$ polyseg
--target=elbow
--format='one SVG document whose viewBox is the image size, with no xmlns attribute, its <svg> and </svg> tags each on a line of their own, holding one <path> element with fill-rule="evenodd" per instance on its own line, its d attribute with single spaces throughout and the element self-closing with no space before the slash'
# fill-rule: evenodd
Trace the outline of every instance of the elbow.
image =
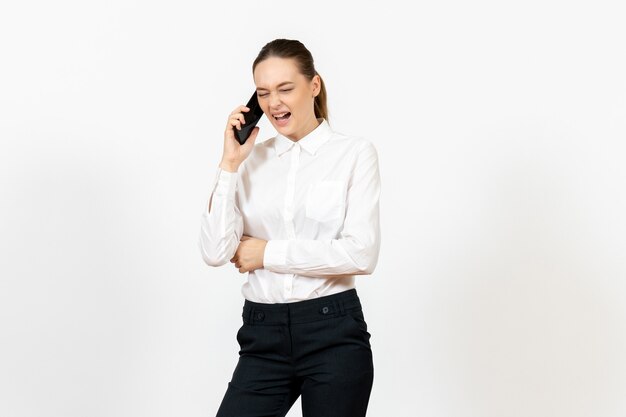
<svg viewBox="0 0 626 417">
<path fill-rule="evenodd" d="M 357 273 L 359 275 L 371 275 L 375 271 L 377 263 L 377 256 L 372 256 L 364 261 L 362 265 L 360 265 L 360 266 Z"/>
<path fill-rule="evenodd" d="M 201 239 L 198 242 L 198 244 L 203 260 L 208 266 L 217 267 L 221 266 L 227 263 L 230 259 L 224 251 L 218 251 L 214 249 L 208 249 Z"/>
<path fill-rule="evenodd" d="M 356 266 L 357 266 L 357 270 L 356 275 L 371 275 L 375 270 L 378 262 L 379 254 L 379 244 L 376 242 L 374 242 L 369 245 L 364 246 L 361 255 L 360 259 Z"/>
<path fill-rule="evenodd" d="M 202 256 L 204 261 L 208 266 L 217 267 L 224 265 L 226 262 L 226 260 L 219 257 L 214 257 L 210 256 L 203 252 Z"/>
<path fill-rule="evenodd" d="M 350 273 L 354 275 L 371 275 L 376 268 L 378 262 L 380 247 L 380 239 L 378 234 L 372 234 L 364 237 L 346 236 L 338 241 L 342 243 L 340 246 L 343 250 L 345 255 L 349 261 L 350 271 L 345 271 L 345 273 Z"/>
<path fill-rule="evenodd" d="M 221 233 L 215 233 L 215 229 L 211 229 L 208 224 L 203 223 L 198 239 L 198 245 L 204 262 L 209 266 L 218 267 L 223 265 L 230 261 L 236 252 L 242 231 L 242 226 L 240 222 L 236 227 L 237 231 L 227 229 Z"/>
<path fill-rule="evenodd" d="M 376 266 L 376 262 L 375 262 L 371 264 L 364 270 L 364 275 L 372 275 L 375 270 Z"/>
</svg>

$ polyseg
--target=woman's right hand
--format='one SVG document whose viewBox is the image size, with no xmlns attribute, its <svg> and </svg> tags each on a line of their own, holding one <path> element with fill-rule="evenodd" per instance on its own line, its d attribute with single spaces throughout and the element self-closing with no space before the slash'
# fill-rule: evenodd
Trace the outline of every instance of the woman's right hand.
<svg viewBox="0 0 626 417">
<path fill-rule="evenodd" d="M 224 135 L 224 146 L 222 160 L 220 164 L 221 168 L 231 172 L 236 172 L 239 166 L 248 156 L 254 146 L 255 140 L 258 134 L 259 129 L 258 125 L 253 129 L 249 137 L 243 145 L 240 145 L 235 136 L 233 129 L 234 127 L 240 130 L 245 121 L 243 113 L 250 110 L 247 106 L 241 105 L 234 109 L 229 116 Z"/>
</svg>

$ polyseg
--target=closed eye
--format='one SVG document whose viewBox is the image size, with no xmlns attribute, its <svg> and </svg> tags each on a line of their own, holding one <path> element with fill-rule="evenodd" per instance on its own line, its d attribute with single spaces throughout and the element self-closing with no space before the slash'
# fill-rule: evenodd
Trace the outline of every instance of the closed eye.
<svg viewBox="0 0 626 417">
<path fill-rule="evenodd" d="M 289 89 L 285 89 L 279 90 L 281 93 L 285 93 L 289 92 L 293 90 L 293 88 Z M 264 97 L 268 96 L 268 93 L 257 93 L 258 95 L 258 97 Z"/>
</svg>

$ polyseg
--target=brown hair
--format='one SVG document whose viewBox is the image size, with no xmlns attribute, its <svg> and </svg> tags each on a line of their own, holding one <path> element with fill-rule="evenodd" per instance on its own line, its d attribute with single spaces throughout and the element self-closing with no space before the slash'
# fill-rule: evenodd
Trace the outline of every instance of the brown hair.
<svg viewBox="0 0 626 417">
<path fill-rule="evenodd" d="M 289 58 L 294 58 L 301 73 L 311 81 L 315 75 L 319 75 L 315 69 L 313 57 L 308 49 L 299 40 L 281 39 L 275 39 L 264 46 L 259 53 L 252 66 L 253 73 L 258 63 L 270 57 Z M 324 82 L 320 75 L 321 86 L 319 94 L 315 97 L 314 108 L 316 118 L 321 118 L 328 119 L 327 96 Z"/>
</svg>

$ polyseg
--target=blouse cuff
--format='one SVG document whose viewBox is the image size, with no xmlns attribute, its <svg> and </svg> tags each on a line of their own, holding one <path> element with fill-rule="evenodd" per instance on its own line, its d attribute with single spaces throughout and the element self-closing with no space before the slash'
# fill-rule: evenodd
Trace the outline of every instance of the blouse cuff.
<svg viewBox="0 0 626 417">
<path fill-rule="evenodd" d="M 216 195 L 231 197 L 235 196 L 236 187 L 237 183 L 238 172 L 231 172 L 218 168 L 217 175 L 217 182 L 215 190 Z"/>
<path fill-rule="evenodd" d="M 214 179 L 209 196 L 204 207 L 203 216 L 210 216 L 209 208 L 209 204 L 212 204 L 213 197 L 217 196 L 219 198 L 224 197 L 228 200 L 233 201 L 235 197 L 238 178 L 238 172 L 231 172 L 223 170 L 221 167 L 218 167 Z"/>
<path fill-rule="evenodd" d="M 285 266 L 286 260 L 287 251 L 289 240 L 268 240 L 265 248 L 263 260 L 263 267 L 270 270 L 274 267 L 281 267 Z"/>
</svg>

